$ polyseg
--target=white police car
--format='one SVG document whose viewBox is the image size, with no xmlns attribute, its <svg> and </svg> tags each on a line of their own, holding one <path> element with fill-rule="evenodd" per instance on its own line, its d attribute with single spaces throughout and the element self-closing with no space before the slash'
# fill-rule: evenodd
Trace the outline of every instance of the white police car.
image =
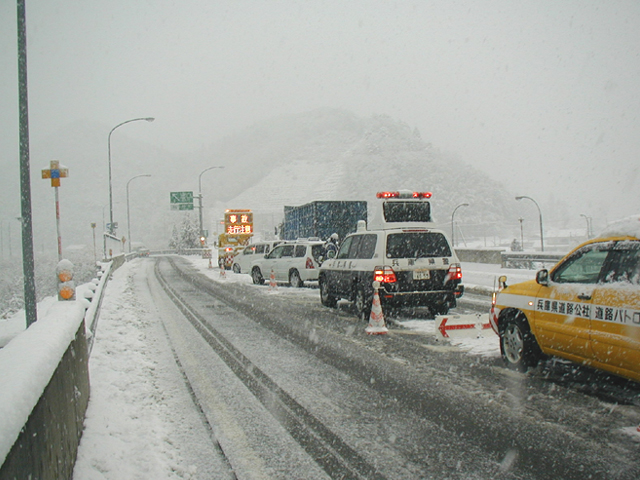
<svg viewBox="0 0 640 480">
<path fill-rule="evenodd" d="M 365 321 L 369 317 L 373 294 L 372 282 L 377 281 L 381 284 L 379 292 L 382 305 L 401 307 L 406 306 L 426 306 L 435 314 L 446 314 L 450 308 L 455 307 L 457 298 L 463 294 L 462 275 L 460 263 L 445 233 L 435 228 L 431 220 L 429 199 L 432 195 L 427 192 L 381 192 L 376 196 L 383 200 L 378 214 L 371 222 L 372 229 L 367 230 L 364 222 L 360 222 L 357 231 L 344 239 L 335 258 L 327 260 L 322 264 L 318 278 L 322 305 L 335 308 L 339 299 L 352 300 L 359 316 Z"/>
</svg>

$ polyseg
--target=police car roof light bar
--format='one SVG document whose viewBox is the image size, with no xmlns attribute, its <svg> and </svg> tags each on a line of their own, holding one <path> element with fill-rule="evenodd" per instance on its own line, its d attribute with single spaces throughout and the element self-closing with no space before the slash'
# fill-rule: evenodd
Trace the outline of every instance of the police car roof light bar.
<svg viewBox="0 0 640 480">
<path fill-rule="evenodd" d="M 404 192 L 406 191 L 400 192 L 392 192 L 387 191 L 383 192 L 377 192 L 376 197 L 385 199 L 388 198 L 424 198 L 426 199 L 431 198 L 432 194 L 431 192 Z"/>
</svg>

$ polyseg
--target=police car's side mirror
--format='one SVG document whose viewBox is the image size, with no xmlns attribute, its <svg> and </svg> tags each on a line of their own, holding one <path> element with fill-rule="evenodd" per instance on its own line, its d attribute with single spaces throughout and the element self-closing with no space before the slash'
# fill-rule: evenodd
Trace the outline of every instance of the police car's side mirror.
<svg viewBox="0 0 640 480">
<path fill-rule="evenodd" d="M 327 252 L 327 258 L 330 259 L 331 259 L 335 258 L 336 254 L 337 253 L 333 250 L 331 250 Z"/>
<path fill-rule="evenodd" d="M 536 275 L 536 282 L 541 285 L 544 286 L 549 286 L 549 273 L 547 269 L 543 269 L 539 271 L 538 271 Z"/>
</svg>

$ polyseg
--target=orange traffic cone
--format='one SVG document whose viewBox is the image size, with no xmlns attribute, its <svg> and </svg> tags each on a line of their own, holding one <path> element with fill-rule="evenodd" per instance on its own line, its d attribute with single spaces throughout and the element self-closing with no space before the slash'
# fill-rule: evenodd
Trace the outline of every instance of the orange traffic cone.
<svg viewBox="0 0 640 480">
<path fill-rule="evenodd" d="M 269 288 L 270 291 L 274 291 L 277 290 L 277 285 L 275 277 L 275 274 L 273 269 L 271 269 L 270 277 Z"/>
<path fill-rule="evenodd" d="M 211 257 L 209 257 L 208 268 L 211 269 L 213 268 L 212 261 Z"/>
<path fill-rule="evenodd" d="M 221 267 L 220 270 L 220 277 L 224 279 L 226 279 L 226 270 L 223 265 L 222 269 Z"/>
<path fill-rule="evenodd" d="M 369 323 L 365 330 L 367 334 L 386 334 L 388 330 L 385 325 L 385 323 L 380 301 L 378 290 L 380 287 L 380 283 L 376 281 L 377 282 L 373 282 L 374 292 Z"/>
</svg>

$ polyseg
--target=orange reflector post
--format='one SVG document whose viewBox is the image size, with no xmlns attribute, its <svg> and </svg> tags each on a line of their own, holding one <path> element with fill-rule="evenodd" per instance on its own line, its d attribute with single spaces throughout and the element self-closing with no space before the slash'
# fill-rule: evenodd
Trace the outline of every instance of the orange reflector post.
<svg viewBox="0 0 640 480">
<path fill-rule="evenodd" d="M 63 259 L 58 264 L 56 268 L 58 295 L 58 301 L 64 301 L 75 300 L 75 284 L 73 280 L 73 264 L 69 260 Z"/>
</svg>

